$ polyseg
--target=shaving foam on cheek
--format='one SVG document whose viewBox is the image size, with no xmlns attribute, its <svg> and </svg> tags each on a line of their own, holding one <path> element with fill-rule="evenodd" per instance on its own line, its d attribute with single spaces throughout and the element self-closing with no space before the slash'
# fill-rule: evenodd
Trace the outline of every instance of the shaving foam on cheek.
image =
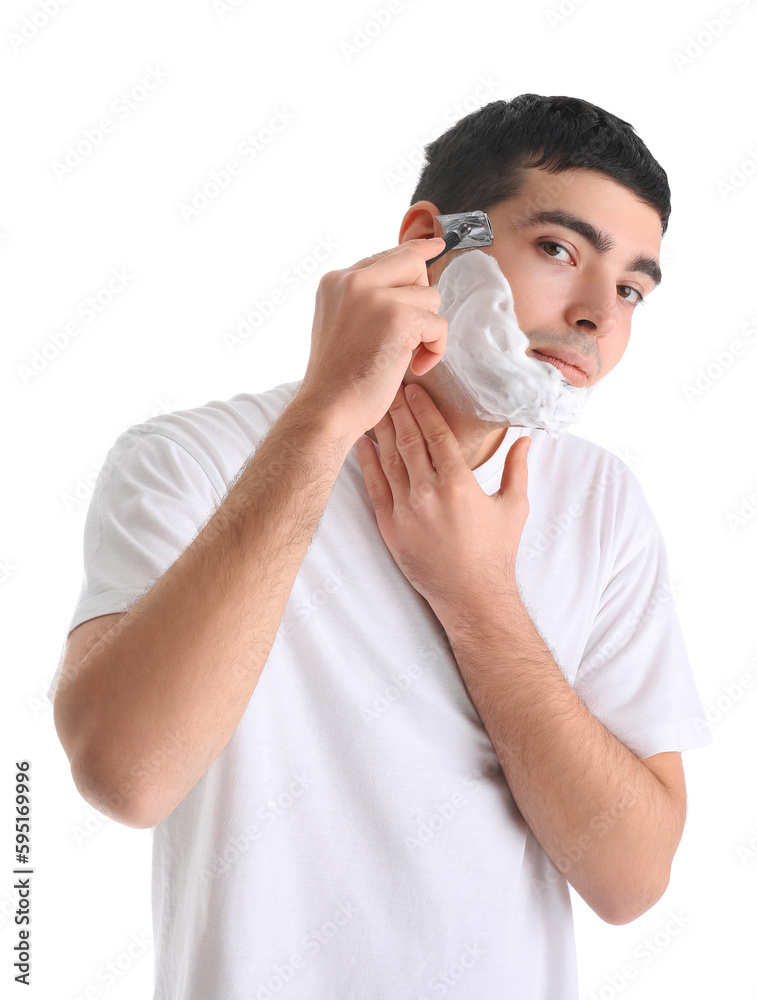
<svg viewBox="0 0 757 1000">
<path fill-rule="evenodd" d="M 436 286 L 442 296 L 438 313 L 447 320 L 448 330 L 445 354 L 439 365 L 444 365 L 464 392 L 474 413 L 482 420 L 519 426 L 543 429 L 554 438 L 581 416 L 591 387 L 578 387 L 566 382 L 561 371 L 549 363 L 526 355 L 530 340 L 520 329 L 515 313 L 511 289 L 496 259 L 481 249 L 469 249 L 461 253 L 446 266 Z"/>
</svg>

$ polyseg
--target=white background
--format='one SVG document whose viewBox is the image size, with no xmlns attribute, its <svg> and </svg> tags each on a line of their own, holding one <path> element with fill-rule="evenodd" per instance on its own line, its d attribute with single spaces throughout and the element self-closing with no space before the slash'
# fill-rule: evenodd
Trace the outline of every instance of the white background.
<svg viewBox="0 0 757 1000">
<path fill-rule="evenodd" d="M 757 15 L 748 3 L 522 3 L 403 0 L 378 33 L 367 22 L 388 3 L 266 4 L 240 0 L 224 13 L 210 0 L 70 1 L 63 5 L 5 1 L 0 26 L 0 251 L 4 481 L 0 548 L 4 650 L 0 838 L 0 991 L 31 998 L 150 998 L 153 964 L 150 912 L 151 831 L 122 827 L 93 810 L 75 789 L 46 696 L 81 584 L 83 522 L 98 467 L 120 431 L 153 415 L 302 378 L 308 354 L 315 291 L 321 274 L 393 245 L 416 181 L 421 146 L 482 103 L 529 92 L 583 97 L 630 121 L 670 176 L 673 210 L 662 256 L 663 283 L 637 315 L 626 356 L 599 388 L 576 432 L 620 454 L 637 475 L 664 531 L 679 614 L 715 745 L 684 753 L 689 799 L 688 819 L 667 892 L 657 905 L 628 926 L 606 925 L 573 893 L 582 998 L 754 997 L 755 894 L 757 890 L 757 810 L 750 761 L 755 761 L 755 593 L 757 481 L 753 388 L 757 350 L 754 290 L 757 165 L 753 57 Z M 33 987 L 13 984 L 13 761 L 33 762 Z M 324 239 L 338 246 L 234 352 L 222 337 Z M 292 119 L 207 207 L 186 222 L 179 207 L 271 120 L 278 109 Z M 58 351 L 49 346 L 87 297 L 106 287 L 112 270 L 124 269 L 132 280 L 76 337 Z M 57 177 L 54 165 L 107 115 L 116 125 L 80 164 Z M 695 399 L 687 399 L 683 388 L 726 352 L 731 361 Z M 650 963 L 636 949 L 655 934 L 662 945 Z M 120 960 L 122 970 L 112 986 L 102 978 L 106 962 Z M 138 89 L 148 70 L 166 76 L 151 92 Z M 121 93 L 138 103 L 124 119 L 115 114 Z M 679 934 L 666 937 L 665 927 L 674 912 L 685 922 Z M 30 376 L 32 358 L 47 345 L 48 360 Z M 744 523 L 728 523 L 741 506 Z"/>
</svg>

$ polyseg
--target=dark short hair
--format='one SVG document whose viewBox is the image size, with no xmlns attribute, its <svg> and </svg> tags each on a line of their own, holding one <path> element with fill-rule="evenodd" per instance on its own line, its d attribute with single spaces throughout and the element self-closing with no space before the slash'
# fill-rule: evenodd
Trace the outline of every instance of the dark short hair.
<svg viewBox="0 0 757 1000">
<path fill-rule="evenodd" d="M 487 211 L 499 203 L 519 194 L 525 182 L 524 167 L 542 167 L 554 173 L 573 168 L 586 168 L 600 171 L 627 187 L 659 213 L 664 236 L 670 214 L 670 191 L 666 172 L 652 155 L 629 123 L 593 104 L 575 97 L 523 94 L 508 101 L 494 101 L 464 117 L 440 136 L 424 146 L 426 159 L 410 203 L 430 200 L 445 214 L 477 210 Z"/>
</svg>

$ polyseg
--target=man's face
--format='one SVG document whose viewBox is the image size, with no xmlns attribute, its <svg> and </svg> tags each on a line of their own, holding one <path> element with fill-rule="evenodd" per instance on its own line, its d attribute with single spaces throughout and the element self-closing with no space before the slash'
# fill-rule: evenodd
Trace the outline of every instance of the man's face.
<svg viewBox="0 0 757 1000">
<path fill-rule="evenodd" d="M 660 215 L 629 189 L 596 170 L 574 169 L 555 174 L 534 167 L 525 169 L 526 181 L 519 195 L 488 210 L 494 238 L 491 246 L 481 249 L 495 257 L 511 287 L 517 319 L 530 344 L 526 352 L 530 356 L 537 352 L 548 355 L 550 349 L 578 354 L 590 372 L 586 380 L 580 375 L 574 384 L 592 386 L 618 363 L 628 344 L 633 314 L 641 297 L 647 298 L 656 285 L 661 237 Z M 420 236 L 443 235 L 433 203 L 425 201 L 410 207 L 403 221 L 400 242 Z M 451 251 L 428 269 L 429 284 L 436 284 L 445 266 L 461 251 Z M 559 213 L 564 217 L 560 221 L 545 219 L 546 213 Z M 470 205 L 471 212 L 481 206 Z"/>
</svg>

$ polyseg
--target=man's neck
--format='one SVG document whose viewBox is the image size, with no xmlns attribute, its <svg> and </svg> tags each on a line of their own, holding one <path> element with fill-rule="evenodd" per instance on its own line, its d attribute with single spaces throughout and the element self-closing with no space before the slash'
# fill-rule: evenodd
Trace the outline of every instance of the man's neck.
<svg viewBox="0 0 757 1000">
<path fill-rule="evenodd" d="M 452 427 L 451 428 L 457 439 L 466 462 L 471 470 L 478 468 L 494 455 L 504 439 L 507 428 L 499 428 L 487 434 L 476 434 L 471 431 L 465 433 Z M 377 445 L 378 444 L 373 427 L 365 432 Z"/>
</svg>

